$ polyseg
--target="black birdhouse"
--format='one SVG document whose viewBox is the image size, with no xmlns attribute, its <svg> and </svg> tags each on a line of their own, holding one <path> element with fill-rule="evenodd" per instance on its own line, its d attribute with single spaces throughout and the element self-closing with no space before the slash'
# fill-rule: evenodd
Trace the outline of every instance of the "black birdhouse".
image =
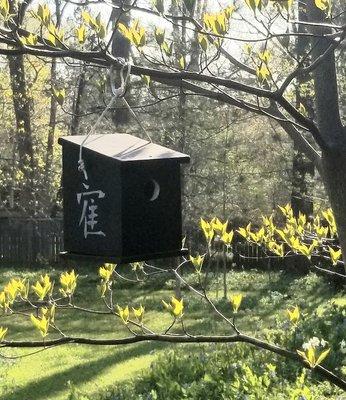
<svg viewBox="0 0 346 400">
<path fill-rule="evenodd" d="M 182 244 L 181 194 L 180 163 L 189 163 L 189 156 L 127 134 L 105 134 L 103 135 L 61 137 L 59 141 L 63 148 L 63 175 L 62 179 L 64 215 L 64 246 L 66 256 L 77 257 L 81 256 L 106 262 L 128 262 L 183 255 Z"/>
</svg>

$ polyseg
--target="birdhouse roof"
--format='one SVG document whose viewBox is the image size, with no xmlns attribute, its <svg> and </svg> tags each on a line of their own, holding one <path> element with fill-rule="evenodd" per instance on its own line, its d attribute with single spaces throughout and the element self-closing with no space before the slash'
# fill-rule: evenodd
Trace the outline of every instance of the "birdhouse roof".
<svg viewBox="0 0 346 400">
<path fill-rule="evenodd" d="M 191 158 L 187 155 L 140 138 L 127 134 L 122 134 L 116 133 L 114 134 L 102 134 L 92 135 L 88 138 L 84 135 L 63 136 L 59 140 L 59 144 L 68 143 L 79 146 L 83 143 L 83 148 L 93 151 L 107 157 L 112 158 L 120 162 L 129 162 L 149 160 L 156 160 L 173 159 L 182 163 L 188 163 Z"/>
</svg>

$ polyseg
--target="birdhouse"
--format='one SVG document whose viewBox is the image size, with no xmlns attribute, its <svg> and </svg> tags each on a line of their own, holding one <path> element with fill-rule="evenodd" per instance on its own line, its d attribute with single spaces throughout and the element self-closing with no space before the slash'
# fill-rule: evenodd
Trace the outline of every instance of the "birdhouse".
<svg viewBox="0 0 346 400">
<path fill-rule="evenodd" d="M 83 257 L 108 262 L 122 263 L 183 255 L 182 243 L 181 191 L 180 164 L 189 162 L 189 156 L 139 138 L 126 134 L 105 134 L 101 135 L 63 137 L 59 139 L 63 152 L 63 173 L 62 177 L 64 218 L 64 247 L 66 256 L 75 257 Z M 83 161 L 78 164 L 81 153 Z"/>
</svg>

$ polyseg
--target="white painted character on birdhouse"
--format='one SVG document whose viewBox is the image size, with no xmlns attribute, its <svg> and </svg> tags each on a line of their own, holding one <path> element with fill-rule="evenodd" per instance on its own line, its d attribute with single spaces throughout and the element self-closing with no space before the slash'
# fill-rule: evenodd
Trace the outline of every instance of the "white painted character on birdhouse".
<svg viewBox="0 0 346 400">
<path fill-rule="evenodd" d="M 83 226 L 84 232 L 84 238 L 86 238 L 90 235 L 106 236 L 104 232 L 96 227 L 99 222 L 97 219 L 98 215 L 97 211 L 98 207 L 96 200 L 105 198 L 105 194 L 102 190 L 88 191 L 90 186 L 84 183 L 83 182 L 83 186 L 86 191 L 77 193 L 77 201 L 79 205 L 82 205 L 81 217 L 79 222 L 79 226 Z"/>
</svg>

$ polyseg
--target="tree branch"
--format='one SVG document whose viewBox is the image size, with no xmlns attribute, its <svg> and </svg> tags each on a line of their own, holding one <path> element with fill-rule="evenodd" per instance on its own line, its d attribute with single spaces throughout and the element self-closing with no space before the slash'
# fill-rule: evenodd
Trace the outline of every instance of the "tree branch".
<svg viewBox="0 0 346 400">
<path fill-rule="evenodd" d="M 132 344 L 147 341 L 153 341 L 167 343 L 243 343 L 247 343 L 261 349 L 267 350 L 291 360 L 298 362 L 306 368 L 311 369 L 307 363 L 295 353 L 281 348 L 280 347 L 243 334 L 239 334 L 228 336 L 210 336 L 200 335 L 196 336 L 188 335 L 163 335 L 156 334 L 152 335 L 138 335 L 125 338 L 115 339 L 95 339 L 79 337 L 65 337 L 57 339 L 42 341 L 3 341 L 0 346 L 3 348 L 32 348 L 47 347 L 69 344 L 84 344 L 98 346 L 115 346 Z M 336 375 L 332 372 L 318 365 L 314 369 L 320 376 L 344 390 L 346 390 L 346 381 Z"/>
</svg>

